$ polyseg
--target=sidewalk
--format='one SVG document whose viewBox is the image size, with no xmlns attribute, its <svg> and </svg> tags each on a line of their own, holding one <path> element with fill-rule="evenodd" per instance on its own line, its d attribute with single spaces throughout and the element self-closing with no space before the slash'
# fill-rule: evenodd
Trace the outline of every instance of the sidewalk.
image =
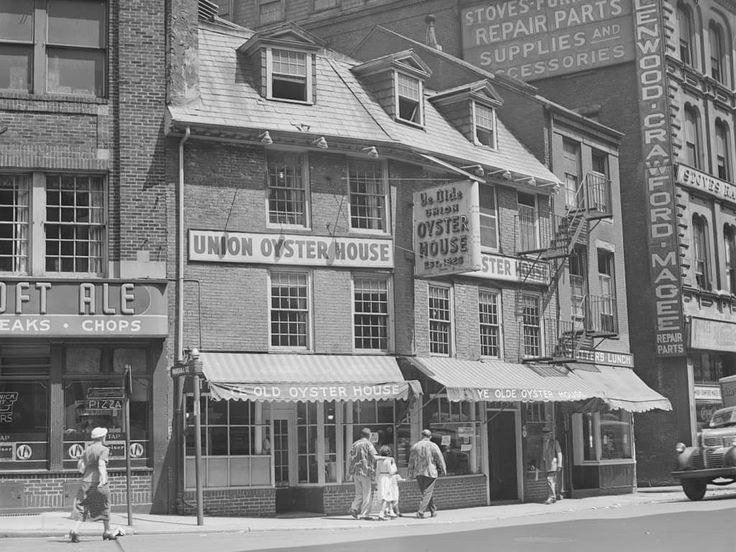
<svg viewBox="0 0 736 552">
<path fill-rule="evenodd" d="M 414 512 L 406 513 L 403 517 L 388 521 L 355 520 L 348 515 L 340 516 L 327 516 L 305 513 L 272 518 L 240 517 L 204 517 L 204 525 L 197 525 L 196 516 L 133 514 L 133 525 L 129 526 L 126 512 L 113 512 L 111 522 L 112 529 L 120 527 L 127 535 L 197 533 L 354 529 L 378 524 L 403 525 L 425 524 L 429 521 L 414 518 Z M 653 488 L 642 488 L 632 494 L 566 499 L 551 505 L 534 503 L 501 505 L 440 511 L 438 517 L 429 523 L 459 523 L 486 520 L 499 520 L 561 512 L 576 512 L 659 502 L 671 502 L 687 500 L 679 487 L 657 487 Z M 65 535 L 73 525 L 68 512 L 55 511 L 29 515 L 0 515 L 0 537 L 40 537 Z M 80 534 L 98 536 L 102 530 L 101 523 L 82 523 Z M 708 495 L 722 493 L 728 490 L 709 487 Z"/>
</svg>

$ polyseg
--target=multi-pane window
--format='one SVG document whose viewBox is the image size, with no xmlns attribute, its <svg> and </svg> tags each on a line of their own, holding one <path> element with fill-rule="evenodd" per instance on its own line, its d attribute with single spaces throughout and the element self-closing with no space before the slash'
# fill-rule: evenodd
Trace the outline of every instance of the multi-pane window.
<svg viewBox="0 0 736 552">
<path fill-rule="evenodd" d="M 538 244 L 537 233 L 536 197 L 530 194 L 518 192 L 517 197 L 519 228 L 519 251 L 528 251 L 536 249 Z"/>
<path fill-rule="evenodd" d="M 730 139 L 728 126 L 722 120 L 718 119 L 715 124 L 715 129 L 716 171 L 718 178 L 725 180 L 730 180 L 730 158 L 729 149 Z"/>
<path fill-rule="evenodd" d="M 261 25 L 280 21 L 284 18 L 283 7 L 283 0 L 259 0 L 258 4 L 259 14 L 259 21 Z"/>
<path fill-rule="evenodd" d="M 31 175 L 4 175 L 0 174 L 0 271 L 7 272 L 28 273 L 29 238 L 30 192 Z"/>
<path fill-rule="evenodd" d="M 271 330 L 271 345 L 275 347 L 308 348 L 309 311 L 308 275 L 304 273 L 280 272 L 271 272 L 271 306 L 270 310 Z"/>
<path fill-rule="evenodd" d="M 610 188 L 609 184 L 608 153 L 593 149 L 591 152 L 591 173 L 588 177 L 587 182 L 587 194 L 588 208 L 605 212 L 610 212 L 609 190 Z"/>
<path fill-rule="evenodd" d="M 697 383 L 707 383 L 712 384 L 717 383 L 720 378 L 724 376 L 724 358 L 728 358 L 724 355 L 713 353 L 691 353 L 690 358 L 692 359 L 694 380 Z"/>
<path fill-rule="evenodd" d="M 576 464 L 588 461 L 598 461 L 628 459 L 632 458 L 633 429 L 631 423 L 631 413 L 621 410 L 611 410 L 604 408 L 598 412 L 578 414 L 573 414 L 574 460 Z"/>
<path fill-rule="evenodd" d="M 600 318 L 602 330 L 612 332 L 616 331 L 615 318 L 615 303 L 616 297 L 615 290 L 614 267 L 614 252 L 604 249 L 597 250 L 599 280 L 601 292 Z"/>
<path fill-rule="evenodd" d="M 709 255 L 709 250 L 708 225 L 705 217 L 695 214 L 692 219 L 693 237 L 693 252 L 695 277 L 697 286 L 701 289 L 710 289 L 711 285 Z"/>
<path fill-rule="evenodd" d="M 102 177 L 92 176 L 48 175 L 46 185 L 46 220 L 45 224 L 46 244 L 45 268 L 47 272 L 86 272 L 98 274 L 102 272 L 104 222 L 104 194 Z"/>
<path fill-rule="evenodd" d="M 389 314 L 388 291 L 388 284 L 386 278 L 355 278 L 354 283 L 354 341 L 355 349 L 365 349 L 383 351 L 388 351 L 388 320 Z"/>
<path fill-rule="evenodd" d="M 429 294 L 429 338 L 430 354 L 449 355 L 450 351 L 450 334 L 451 330 L 450 305 L 450 289 L 447 287 L 429 286 L 428 290 Z"/>
<path fill-rule="evenodd" d="M 498 218 L 496 206 L 495 188 L 480 183 L 479 188 L 480 220 L 481 246 L 496 250 L 498 249 Z"/>
<path fill-rule="evenodd" d="M 481 356 L 490 357 L 500 357 L 500 335 L 499 312 L 499 293 L 494 291 L 484 290 L 479 290 L 479 315 Z"/>
<path fill-rule="evenodd" d="M 579 321 L 585 319 L 585 298 L 586 292 L 585 287 L 585 281 L 587 261 L 587 256 L 585 248 L 576 246 L 569 258 L 570 287 L 571 297 L 572 318 Z"/>
<path fill-rule="evenodd" d="M 9 174 L 0 175 L 0 257 L 0 271 L 30 274 L 55 273 L 80 273 L 100 275 L 104 272 L 105 212 L 105 189 L 103 176 L 54 174 Z M 43 220 L 33 220 L 34 213 L 40 218 L 43 212 Z"/>
<path fill-rule="evenodd" d="M 297 402 L 297 449 L 298 483 L 319 483 L 318 445 L 318 405 L 314 402 Z"/>
<path fill-rule="evenodd" d="M 726 257 L 726 274 L 728 286 L 728 290 L 733 294 L 736 294 L 736 227 L 732 225 L 724 225 L 724 237 Z"/>
<path fill-rule="evenodd" d="M 368 161 L 348 160 L 348 174 L 350 190 L 350 203 L 351 227 L 355 229 L 386 230 L 386 191 L 382 164 L 378 161 Z"/>
<path fill-rule="evenodd" d="M 564 180 L 565 205 L 569 208 L 577 208 L 583 206 L 578 203 L 582 198 L 578 198 L 578 189 L 580 184 L 581 166 L 581 162 L 580 143 L 567 139 L 563 139 L 563 158 Z"/>
<path fill-rule="evenodd" d="M 462 475 L 478 473 L 482 470 L 481 441 L 481 434 L 485 429 L 481 421 L 478 403 L 469 401 L 454 402 L 448 400 L 445 394 L 439 389 L 432 385 L 423 409 L 423 418 L 437 440 L 441 445 L 446 464 L 447 475 Z"/>
<path fill-rule="evenodd" d="M 693 39 L 693 28 L 692 13 L 689 7 L 681 3 L 677 6 L 677 22 L 679 34 L 679 48 L 680 60 L 687 64 L 694 64 Z"/>
<path fill-rule="evenodd" d="M 268 51 L 269 60 L 268 67 L 270 74 L 268 98 L 306 102 L 311 101 L 311 55 L 306 52 L 273 48 Z"/>
<path fill-rule="evenodd" d="M 420 79 L 401 73 L 397 73 L 397 116 L 399 120 L 422 125 L 422 87 Z"/>
<path fill-rule="evenodd" d="M 303 155 L 296 153 L 269 151 L 267 154 L 268 200 L 269 223 L 280 224 L 307 226 L 307 192 L 306 179 L 303 173 Z"/>
<path fill-rule="evenodd" d="M 691 105 L 687 104 L 684 109 L 685 117 L 685 162 L 689 165 L 695 168 L 700 168 L 701 160 L 700 120 L 697 109 Z"/>
<path fill-rule="evenodd" d="M 725 56 L 723 35 L 721 27 L 712 22 L 709 29 L 710 47 L 710 55 L 711 75 L 714 80 L 725 84 Z"/>
<path fill-rule="evenodd" d="M 101 97 L 106 94 L 107 15 L 107 2 L 99 0 L 0 0 L 0 89 L 40 94 L 63 94 L 95 96 Z"/>
<path fill-rule="evenodd" d="M 521 298 L 522 322 L 523 357 L 540 357 L 542 354 L 542 340 L 541 311 L 540 298 L 535 295 L 523 294 Z"/>
<path fill-rule="evenodd" d="M 475 139 L 477 143 L 494 148 L 496 147 L 496 119 L 494 109 L 474 102 L 474 115 Z"/>
</svg>

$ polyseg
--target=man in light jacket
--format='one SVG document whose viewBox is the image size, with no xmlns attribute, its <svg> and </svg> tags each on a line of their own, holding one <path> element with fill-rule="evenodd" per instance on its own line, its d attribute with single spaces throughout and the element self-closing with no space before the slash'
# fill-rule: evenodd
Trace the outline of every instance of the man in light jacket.
<svg viewBox="0 0 736 552">
<path fill-rule="evenodd" d="M 440 448 L 431 439 L 431 431 L 425 428 L 422 432 L 422 439 L 413 445 L 410 452 L 408 471 L 408 478 L 416 478 L 422 497 L 417 512 L 417 518 L 424 518 L 427 510 L 433 518 L 437 515 L 437 508 L 433 500 L 433 493 L 436 480 L 440 474 L 446 475 L 446 464 Z"/>
<path fill-rule="evenodd" d="M 377 452 L 370 440 L 371 431 L 368 427 L 361 429 L 361 438 L 354 442 L 349 452 L 348 474 L 352 477 L 354 484 L 354 498 L 349 512 L 353 518 L 369 519 L 369 513 L 371 505 L 372 489 L 372 481 L 375 474 L 375 469 Z"/>
</svg>

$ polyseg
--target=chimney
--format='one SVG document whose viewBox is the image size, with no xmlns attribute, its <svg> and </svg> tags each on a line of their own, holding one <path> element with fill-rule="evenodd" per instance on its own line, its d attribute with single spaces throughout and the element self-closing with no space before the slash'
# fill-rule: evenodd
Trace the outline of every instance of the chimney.
<svg viewBox="0 0 736 552">
<path fill-rule="evenodd" d="M 186 105 L 199 99 L 199 86 L 198 75 L 199 71 L 198 40 L 198 21 L 200 10 L 200 0 L 170 0 L 168 51 L 169 70 L 168 85 L 168 100 L 171 105 Z"/>
<path fill-rule="evenodd" d="M 442 52 L 442 46 L 438 43 L 436 35 L 435 26 L 435 16 L 432 14 L 428 14 L 425 19 L 425 22 L 427 25 L 425 42 L 429 46 Z"/>
</svg>

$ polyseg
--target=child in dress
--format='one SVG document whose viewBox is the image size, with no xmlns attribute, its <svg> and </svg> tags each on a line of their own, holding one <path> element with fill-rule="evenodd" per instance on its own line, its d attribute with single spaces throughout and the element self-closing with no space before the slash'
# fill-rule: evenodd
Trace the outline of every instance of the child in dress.
<svg viewBox="0 0 736 552">
<path fill-rule="evenodd" d="M 400 478 L 396 464 L 390 447 L 383 445 L 379 450 L 376 469 L 377 479 L 377 489 L 382 503 L 381 510 L 378 516 L 379 520 L 384 520 L 388 518 L 395 518 L 400 515 L 398 512 L 398 478 Z"/>
</svg>

